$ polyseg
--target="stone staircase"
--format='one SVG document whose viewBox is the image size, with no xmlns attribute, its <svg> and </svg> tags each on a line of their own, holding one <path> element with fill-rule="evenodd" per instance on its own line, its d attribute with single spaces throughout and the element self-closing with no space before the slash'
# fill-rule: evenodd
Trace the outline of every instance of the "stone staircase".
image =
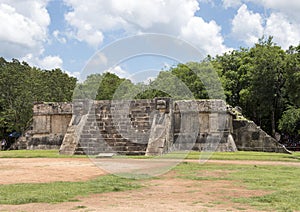
<svg viewBox="0 0 300 212">
<path fill-rule="evenodd" d="M 70 125 L 62 146 L 60 152 L 63 154 L 77 154 L 96 155 L 102 153 L 111 153 L 125 155 L 144 155 L 146 150 L 149 137 L 152 120 L 151 113 L 154 106 L 154 102 L 150 100 L 128 101 L 93 101 L 86 114 L 80 115 L 78 123 Z M 75 120 L 78 115 L 74 115 L 72 119 Z"/>
</svg>

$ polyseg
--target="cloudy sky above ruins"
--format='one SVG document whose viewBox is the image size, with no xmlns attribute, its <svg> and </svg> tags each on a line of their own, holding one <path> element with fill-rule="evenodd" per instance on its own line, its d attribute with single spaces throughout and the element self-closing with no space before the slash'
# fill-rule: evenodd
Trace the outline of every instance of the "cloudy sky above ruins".
<svg viewBox="0 0 300 212">
<path fill-rule="evenodd" d="M 158 33 L 170 35 L 188 42 L 204 54 L 216 55 L 241 46 L 250 47 L 263 35 L 272 35 L 276 43 L 286 49 L 291 45 L 298 45 L 300 36 L 300 0 L 285 1 L 281 0 L 143 0 L 54 0 L 0 0 L 0 55 L 8 60 L 15 58 L 25 61 L 32 65 L 47 69 L 59 67 L 77 77 L 91 56 L 98 50 L 122 38 L 143 33 Z M 143 65 L 144 59 L 137 62 L 125 63 L 112 68 L 114 72 L 123 77 L 138 63 L 139 67 Z M 172 65 L 172 61 L 164 60 L 147 59 L 154 66 L 145 68 L 161 68 L 168 65 Z"/>
</svg>

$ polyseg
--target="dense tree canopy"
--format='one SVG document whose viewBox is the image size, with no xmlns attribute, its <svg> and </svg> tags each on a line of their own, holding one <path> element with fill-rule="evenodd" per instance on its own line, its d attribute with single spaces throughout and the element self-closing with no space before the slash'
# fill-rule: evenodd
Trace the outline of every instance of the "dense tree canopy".
<svg viewBox="0 0 300 212">
<path fill-rule="evenodd" d="M 286 123 L 290 115 L 295 113 L 295 109 L 299 108 L 300 76 L 300 53 L 299 55 L 300 46 L 296 47 L 290 47 L 289 51 L 284 51 L 281 47 L 272 42 L 272 36 L 267 39 L 262 39 L 250 49 L 242 49 L 233 51 L 217 57 L 212 61 L 215 67 L 217 68 L 222 81 L 226 96 L 227 102 L 233 106 L 242 106 L 243 112 L 249 119 L 253 120 L 270 134 L 274 135 L 276 131 L 280 130 L 287 131 L 286 127 L 291 125 Z M 299 126 L 296 130 L 300 131 Z M 293 111 L 287 112 L 289 110 Z"/>
<path fill-rule="evenodd" d="M 30 67 L 27 63 L 23 62 L 21 63 L 17 60 L 13 58 L 12 62 L 8 62 L 4 59 L 0 57 L 0 136 L 3 136 L 10 132 L 16 131 L 21 132 L 30 126 L 30 122 L 32 115 L 32 107 L 34 102 L 46 101 L 54 101 L 58 102 L 71 101 L 74 88 L 76 84 L 76 79 L 63 72 L 59 69 L 51 70 L 41 70 L 34 67 Z"/>
</svg>

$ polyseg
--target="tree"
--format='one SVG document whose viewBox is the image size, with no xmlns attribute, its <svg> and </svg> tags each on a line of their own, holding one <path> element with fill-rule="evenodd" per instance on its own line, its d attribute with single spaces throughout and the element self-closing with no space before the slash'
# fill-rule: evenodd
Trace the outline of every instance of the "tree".
<svg viewBox="0 0 300 212">
<path fill-rule="evenodd" d="M 300 45 L 299 45 L 295 47 L 291 46 L 287 52 L 287 53 L 286 71 L 284 77 L 286 81 L 285 84 L 285 93 L 287 100 L 287 102 L 291 105 L 299 108 L 300 106 Z"/>
<path fill-rule="evenodd" d="M 0 78 L 0 87 L 2 98 L 2 104 L 0 113 L 1 119 L 0 128 L 2 128 L 2 132 L 11 131 L 21 131 L 25 129 L 31 116 L 32 112 L 32 106 L 33 102 L 31 102 L 32 96 L 30 92 L 28 92 L 31 86 L 30 80 L 28 76 L 30 72 L 31 68 L 26 64 L 21 64 L 18 60 L 14 59 L 10 64 L 6 62 L 1 65 Z"/>
<path fill-rule="evenodd" d="M 40 72 L 43 79 L 47 79 L 48 80 L 43 80 L 41 84 L 43 86 L 44 92 L 43 97 L 43 101 L 49 101 L 64 102 L 71 101 L 72 99 L 73 91 L 76 84 L 77 79 L 73 77 L 71 77 L 67 74 L 63 72 L 59 69 L 55 69 L 51 70 L 47 70 Z"/>
<path fill-rule="evenodd" d="M 95 74 L 89 75 L 85 81 L 81 83 L 78 83 L 75 89 L 74 94 L 74 99 L 84 99 L 101 100 L 124 99 L 130 98 L 130 93 L 134 90 L 134 86 L 130 80 L 122 78 L 120 78 L 114 73 L 107 72 L 102 74 Z"/>
<path fill-rule="evenodd" d="M 250 67 L 250 85 L 249 89 L 250 93 L 247 103 L 251 106 L 252 114 L 252 118 L 266 129 L 273 135 L 275 135 L 276 128 L 276 124 L 281 116 L 282 112 L 283 97 L 282 92 L 284 84 L 285 60 L 285 52 L 278 46 L 274 44 L 271 36 L 266 40 L 260 39 L 259 43 L 255 45 L 255 47 L 251 48 L 249 53 L 250 55 L 252 65 Z"/>
<path fill-rule="evenodd" d="M 290 135 L 295 136 L 300 135 L 300 108 L 290 107 L 283 113 L 283 114 L 280 120 L 279 121 L 279 128 L 280 130 L 290 134 Z"/>
<path fill-rule="evenodd" d="M 107 72 L 102 75 L 102 77 L 101 82 L 100 82 L 97 95 L 96 98 L 96 100 L 112 100 L 115 92 L 125 79 L 122 79 L 120 78 L 115 74 L 108 72 Z"/>
<path fill-rule="evenodd" d="M 73 99 L 96 99 L 96 97 L 98 93 L 99 85 L 102 79 L 102 75 L 100 74 L 90 74 L 85 81 L 77 84 L 76 87 L 74 91 Z"/>
<path fill-rule="evenodd" d="M 286 110 L 284 111 L 282 116 L 279 121 L 279 129 L 283 132 L 287 134 L 294 139 L 298 137 L 299 140 L 300 130 L 300 45 L 295 47 L 291 46 L 287 51 L 285 72 L 284 73 L 284 77 L 285 81 L 284 90 Z"/>
<path fill-rule="evenodd" d="M 10 62 L 6 62 L 4 58 L 0 58 L 0 88 L 1 92 L 0 97 L 0 130 L 1 136 L 13 131 L 22 132 L 29 126 L 32 115 L 32 111 L 33 103 L 37 101 L 71 101 L 73 92 L 76 82 L 76 78 L 70 77 L 59 69 L 51 70 L 52 71 L 38 69 L 31 67 L 25 62 L 20 63 L 18 60 L 14 59 Z"/>
<path fill-rule="evenodd" d="M 233 106 L 240 106 L 246 109 L 247 105 L 243 105 L 241 99 L 241 95 L 245 97 L 245 93 L 248 93 L 249 83 L 249 75 L 248 70 L 251 65 L 249 62 L 250 59 L 249 54 L 249 49 L 243 49 L 238 50 L 234 50 L 231 52 L 225 53 L 221 56 L 217 56 L 212 62 L 215 68 L 217 69 L 222 82 L 227 103 Z"/>
<path fill-rule="evenodd" d="M 198 99 L 219 98 L 223 98 L 223 91 L 219 82 L 218 76 L 212 65 L 208 62 L 204 62 L 206 61 L 200 63 L 196 62 L 191 62 L 184 64 L 179 64 L 175 67 L 171 67 L 169 71 L 161 71 L 155 80 L 154 80 L 148 85 L 151 91 L 147 91 L 148 96 L 170 96 L 175 99 Z"/>
</svg>

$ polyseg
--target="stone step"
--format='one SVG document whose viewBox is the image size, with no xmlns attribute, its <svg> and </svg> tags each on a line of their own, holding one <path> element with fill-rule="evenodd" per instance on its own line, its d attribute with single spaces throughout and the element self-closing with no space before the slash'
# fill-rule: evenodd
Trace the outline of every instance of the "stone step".
<svg viewBox="0 0 300 212">
<path fill-rule="evenodd" d="M 137 155 L 135 156 L 140 155 L 145 155 L 145 152 L 147 151 L 117 151 L 118 154 L 123 155 L 134 156 Z"/>
</svg>

